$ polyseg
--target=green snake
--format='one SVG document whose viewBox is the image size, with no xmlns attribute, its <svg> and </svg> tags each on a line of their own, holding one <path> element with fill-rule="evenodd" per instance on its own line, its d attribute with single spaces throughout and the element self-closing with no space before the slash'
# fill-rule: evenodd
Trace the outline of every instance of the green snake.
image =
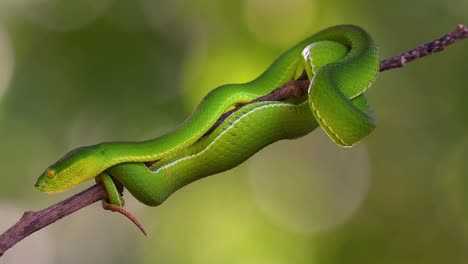
<svg viewBox="0 0 468 264">
<path fill-rule="evenodd" d="M 362 140 L 375 128 L 375 120 L 363 94 L 376 78 L 379 68 L 379 59 L 376 45 L 367 32 L 354 25 L 340 25 L 325 29 L 305 39 L 284 53 L 259 77 L 249 83 L 223 85 L 209 92 L 193 112 L 177 130 L 154 139 L 141 142 L 107 142 L 75 149 L 47 168 L 34 185 L 41 191 L 51 193 L 63 192 L 79 184 L 94 178 L 103 183 L 109 196 L 107 203 L 113 206 L 108 209 L 122 208 L 124 204 L 118 187 L 119 183 L 142 203 L 151 206 L 158 206 L 173 193 L 187 184 L 207 176 L 228 170 L 240 164 L 266 146 L 281 139 L 292 139 L 304 136 L 320 126 L 336 145 L 348 147 Z M 302 97 L 279 101 L 254 101 L 291 81 L 306 75 L 310 82 L 308 93 Z M 212 129 L 220 117 L 229 111 L 233 112 Z"/>
</svg>

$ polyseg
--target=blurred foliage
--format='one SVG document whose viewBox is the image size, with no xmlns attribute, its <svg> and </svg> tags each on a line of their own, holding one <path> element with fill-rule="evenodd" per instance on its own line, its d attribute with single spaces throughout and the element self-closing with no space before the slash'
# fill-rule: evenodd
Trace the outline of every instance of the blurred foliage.
<svg viewBox="0 0 468 264">
<path fill-rule="evenodd" d="M 467 167 L 468 133 L 467 111 L 468 55 L 467 43 L 460 42 L 442 53 L 411 63 L 408 67 L 383 73 L 368 94 L 379 121 L 378 129 L 359 146 L 348 150 L 336 148 L 319 130 L 299 140 L 279 142 L 267 148 L 239 167 L 229 172 L 199 181 L 179 191 L 159 208 L 144 207 L 127 195 L 128 209 L 142 218 L 150 237 L 144 238 L 123 218 L 102 210 L 97 205 L 79 212 L 39 232 L 8 252 L 3 260 L 7 263 L 125 263 L 455 263 L 467 263 L 468 224 Z M 176 128 L 206 93 L 220 84 L 248 81 L 260 74 L 278 55 L 301 39 L 325 27 L 343 23 L 357 24 L 368 30 L 379 44 L 382 58 L 395 55 L 440 36 L 468 19 L 468 2 L 464 0 L 428 1 L 315 0 L 171 1 L 88 0 L 84 1 L 44 0 L 2 0 L 0 5 L 0 164 L 2 168 L 0 190 L 0 228 L 5 229 L 20 217 L 22 211 L 43 208 L 73 193 L 48 196 L 33 189 L 33 183 L 42 170 L 69 150 L 82 145 L 114 140 L 141 140 L 155 137 Z"/>
</svg>

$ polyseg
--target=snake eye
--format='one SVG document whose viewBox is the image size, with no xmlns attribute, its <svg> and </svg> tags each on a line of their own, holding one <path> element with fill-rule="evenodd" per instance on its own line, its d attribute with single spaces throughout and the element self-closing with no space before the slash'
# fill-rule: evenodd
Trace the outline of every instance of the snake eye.
<svg viewBox="0 0 468 264">
<path fill-rule="evenodd" d="M 47 175 L 49 178 L 53 178 L 56 174 L 55 170 L 51 169 L 48 169 L 47 174 Z"/>
</svg>

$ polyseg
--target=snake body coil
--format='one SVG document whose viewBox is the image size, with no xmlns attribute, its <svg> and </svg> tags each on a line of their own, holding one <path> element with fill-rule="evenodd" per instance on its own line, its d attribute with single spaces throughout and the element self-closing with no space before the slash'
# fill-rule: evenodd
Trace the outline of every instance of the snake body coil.
<svg viewBox="0 0 468 264">
<path fill-rule="evenodd" d="M 57 162 L 47 168 L 34 185 L 41 191 L 52 193 L 64 191 L 90 179 L 97 178 L 103 182 L 109 194 L 109 203 L 123 207 L 123 203 L 113 181 L 118 181 L 140 201 L 151 206 L 158 205 L 174 192 L 189 183 L 201 178 L 230 169 L 238 165 L 266 146 L 278 140 L 302 137 L 320 126 L 336 144 L 343 146 L 351 146 L 366 137 L 375 127 L 374 119 L 363 93 L 375 80 L 380 65 L 376 47 L 370 36 L 358 26 L 342 25 L 329 28 L 307 38 L 283 54 L 258 78 L 248 83 L 224 85 L 210 92 L 180 128 L 173 132 L 152 140 L 141 142 L 110 142 L 79 148 L 70 152 Z M 311 81 L 308 94 L 300 98 L 283 101 L 271 101 L 248 103 L 299 77 L 305 73 Z M 225 119 L 209 134 L 205 135 L 216 122 L 221 115 L 233 107 L 241 104 L 246 104 Z"/>
</svg>

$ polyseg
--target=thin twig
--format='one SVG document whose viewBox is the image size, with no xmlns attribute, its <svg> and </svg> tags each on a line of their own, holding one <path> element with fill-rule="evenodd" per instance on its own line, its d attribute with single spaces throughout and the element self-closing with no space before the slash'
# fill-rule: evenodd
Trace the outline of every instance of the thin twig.
<svg viewBox="0 0 468 264">
<path fill-rule="evenodd" d="M 400 55 L 381 61 L 380 68 L 380 72 L 382 72 L 391 69 L 403 67 L 408 63 L 412 61 L 443 50 L 448 46 L 459 40 L 463 39 L 468 37 L 468 27 L 464 25 L 459 24 L 454 30 L 434 41 L 423 44 L 414 49 Z"/>
<path fill-rule="evenodd" d="M 97 184 L 71 197 L 45 209 L 35 212 L 30 211 L 24 213 L 20 220 L 10 228 L 0 235 L 0 257 L 10 248 L 23 239 L 33 233 L 47 226 L 68 215 L 93 203 L 107 198 L 107 194 L 101 184 Z M 457 41 L 468 37 L 468 28 L 463 25 L 458 25 L 456 29 L 440 38 L 434 41 L 421 45 L 410 51 L 394 57 L 381 61 L 380 67 L 380 71 L 403 67 L 409 62 L 414 60 L 443 50 L 448 46 Z M 291 82 L 277 89 L 273 92 L 256 100 L 256 101 L 273 100 L 281 100 L 305 94 L 307 90 L 308 84 L 307 80 L 300 79 Z"/>
</svg>

